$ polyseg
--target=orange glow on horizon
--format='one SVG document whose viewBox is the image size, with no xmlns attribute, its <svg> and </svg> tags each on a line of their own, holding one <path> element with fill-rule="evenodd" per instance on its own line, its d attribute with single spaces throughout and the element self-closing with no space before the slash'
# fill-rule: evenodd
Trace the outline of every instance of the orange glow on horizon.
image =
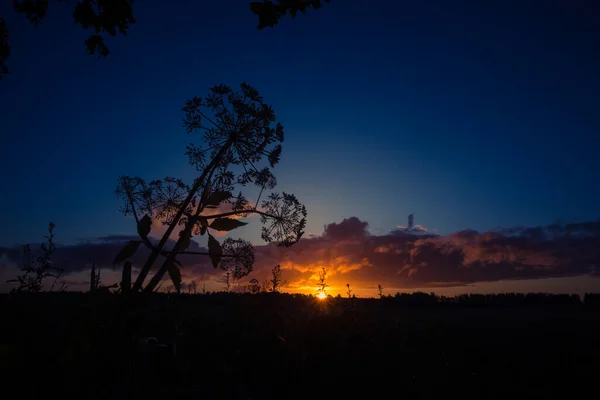
<svg viewBox="0 0 600 400">
<path fill-rule="evenodd" d="M 326 299 L 327 297 L 327 296 L 324 292 L 320 292 L 315 296 L 321 300 Z"/>
</svg>

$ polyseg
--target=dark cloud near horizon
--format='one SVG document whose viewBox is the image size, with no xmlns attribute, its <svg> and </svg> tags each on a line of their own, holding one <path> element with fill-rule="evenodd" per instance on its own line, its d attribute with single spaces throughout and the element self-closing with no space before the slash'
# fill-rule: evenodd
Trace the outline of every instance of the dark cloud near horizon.
<svg viewBox="0 0 600 400">
<path fill-rule="evenodd" d="M 325 226 L 324 236 L 330 238 L 337 239 L 360 238 L 369 235 L 367 228 L 368 228 L 368 222 L 362 221 L 356 217 L 350 217 L 339 223 L 331 223 Z"/>
<path fill-rule="evenodd" d="M 579 276 L 600 274 L 600 221 L 548 225 L 541 227 L 519 227 L 481 233 L 470 229 L 443 236 L 432 234 L 411 234 L 401 230 L 392 231 L 385 235 L 371 235 L 368 230 L 368 222 L 352 217 L 339 222 L 328 224 L 322 235 L 303 239 L 291 248 L 282 248 L 273 243 L 256 247 L 256 270 L 247 278 L 267 279 L 273 266 L 281 264 L 289 288 L 301 289 L 315 286 L 317 272 L 326 267 L 331 285 L 350 283 L 357 287 L 371 287 L 380 283 L 386 286 L 399 288 L 455 286 L 478 282 L 505 280 Z M 59 247 L 56 252 L 55 263 L 70 272 L 80 272 L 90 267 L 92 262 L 103 268 L 112 268 L 113 260 L 126 241 L 135 237 L 113 235 L 105 237 L 89 239 L 76 245 Z M 207 256 L 183 255 L 178 258 L 184 266 L 184 279 L 217 279 L 224 273 L 212 267 Z M 1 259 L 19 263 L 22 249 L 0 249 Z M 138 268 L 150 253 L 147 248 L 141 247 L 131 261 Z M 206 251 L 196 242 L 192 241 L 190 251 Z"/>
</svg>

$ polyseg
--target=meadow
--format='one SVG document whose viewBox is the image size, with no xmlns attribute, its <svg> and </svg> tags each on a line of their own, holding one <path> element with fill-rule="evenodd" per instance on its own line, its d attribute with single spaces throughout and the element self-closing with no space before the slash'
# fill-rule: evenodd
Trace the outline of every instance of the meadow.
<svg viewBox="0 0 600 400">
<path fill-rule="evenodd" d="M 7 294 L 0 297 L 1 361 L 5 385 L 22 398 L 74 395 L 85 398 L 155 398 L 261 399 L 312 398 L 428 398 L 454 396 L 462 398 L 550 397 L 559 395 L 571 398 L 593 387 L 600 360 L 600 309 L 597 295 L 589 295 L 581 302 L 577 296 L 538 295 L 469 295 L 448 299 L 422 293 L 391 296 L 375 299 L 330 297 L 322 301 L 313 296 L 272 293 L 250 294 L 215 293 L 203 294 L 157 294 L 128 297 L 113 294 L 64 292 Z"/>
</svg>

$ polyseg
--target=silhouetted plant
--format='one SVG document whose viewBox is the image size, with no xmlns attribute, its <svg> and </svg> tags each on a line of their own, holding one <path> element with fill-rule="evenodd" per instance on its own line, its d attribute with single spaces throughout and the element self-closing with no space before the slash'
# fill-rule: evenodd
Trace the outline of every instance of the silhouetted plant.
<svg viewBox="0 0 600 400">
<path fill-rule="evenodd" d="M 317 288 L 318 288 L 317 293 L 317 295 L 324 296 L 326 295 L 326 288 L 330 285 L 326 284 L 326 272 L 325 268 L 322 268 L 322 270 L 319 274 Z"/>
<path fill-rule="evenodd" d="M 279 0 L 273 1 L 269 0 L 265 0 L 261 2 L 250 2 L 251 11 L 259 17 L 258 29 L 262 29 L 266 27 L 274 27 L 279 21 L 283 17 L 289 13 L 294 19 L 298 12 L 306 13 L 306 9 L 311 7 L 317 9 L 321 7 L 323 3 L 329 3 L 331 0 Z"/>
<path fill-rule="evenodd" d="M 260 292 L 261 288 L 258 280 L 256 279 L 251 279 L 249 282 L 247 289 L 251 294 L 257 294 Z"/>
<path fill-rule="evenodd" d="M 101 284 L 100 273 L 100 268 L 96 269 L 95 262 L 92 262 L 92 268 L 90 274 L 90 284 L 89 293 L 110 293 L 110 289 L 117 288 L 122 285 L 116 283 L 106 286 Z M 127 264 L 124 268 L 124 274 L 128 267 Z M 129 262 L 129 269 L 131 268 L 131 264 Z"/>
<path fill-rule="evenodd" d="M 291 193 L 271 193 L 261 202 L 262 209 L 257 209 L 262 194 L 276 186 L 276 179 L 267 165 L 261 168 L 260 161 L 267 161 L 271 168 L 278 163 L 282 148 L 283 126 L 275 121 L 275 113 L 254 88 L 242 82 L 239 94 L 226 85 L 214 86 L 207 97 L 188 100 L 184 108 L 184 126 L 188 133 L 202 133 L 204 141 L 200 146 L 189 144 L 186 154 L 190 163 L 200 174 L 190 185 L 171 177 L 147 183 L 139 177 L 120 177 L 116 193 L 126 202 L 122 210 L 125 215 L 134 215 L 141 240 L 129 242 L 115 258 L 115 264 L 131 257 L 142 243 L 153 251 L 142 267 L 133 287 L 133 291 L 141 290 L 147 275 L 160 255 L 165 256 L 165 261 L 143 290 L 152 291 L 168 271 L 175 288 L 180 288 L 181 279 L 180 264 L 176 257 L 181 254 L 191 254 L 209 256 L 214 267 L 230 272 L 234 279 L 239 279 L 252 271 L 255 257 L 251 243 L 241 239 L 228 238 L 221 245 L 210 231 L 230 231 L 246 224 L 238 219 L 253 214 L 259 214 L 263 225 L 261 237 L 268 242 L 277 241 L 280 246 L 291 246 L 302 237 L 306 221 L 306 209 Z M 261 190 L 253 207 L 241 192 L 233 197 L 232 192 L 236 186 L 245 186 L 252 183 Z M 153 217 L 168 227 L 159 242 L 155 245 L 149 239 Z M 192 237 L 208 235 L 208 252 L 187 252 Z M 172 249 L 166 250 L 165 245 L 177 226 L 182 227 L 178 239 Z M 215 210 L 226 204 L 232 211 Z"/>
<path fill-rule="evenodd" d="M 54 278 L 54 279 L 49 291 L 53 291 L 55 286 L 63 272 L 63 269 L 54 266 L 52 262 L 52 256 L 56 249 L 54 242 L 54 232 L 55 224 L 51 221 L 48 226 L 49 235 L 44 237 L 47 242 L 40 245 L 42 255 L 38 257 L 32 262 L 30 246 L 28 244 L 23 246 L 24 252 L 24 265 L 21 269 L 23 274 L 7 281 L 9 283 L 18 283 L 19 287 L 11 289 L 11 292 L 42 292 L 44 285 L 44 281 L 48 278 Z M 65 291 L 68 283 L 63 281 L 58 291 Z"/>
<path fill-rule="evenodd" d="M 90 290 L 89 288 L 90 294 L 94 292 L 99 288 L 100 284 L 100 272 L 99 268 L 97 272 L 96 273 L 95 262 L 93 262 L 91 271 L 90 276 Z"/>
<path fill-rule="evenodd" d="M 279 293 L 282 286 L 287 283 L 281 277 L 282 273 L 280 265 L 276 265 L 271 271 L 272 276 L 270 280 L 266 281 L 264 285 L 264 291 L 276 293 Z"/>
<path fill-rule="evenodd" d="M 348 284 L 350 283 L 346 284 L 347 290 L 346 295 L 347 293 L 348 298 L 351 298 L 352 297 L 351 293 L 352 295 L 352 290 L 350 288 L 350 284 Z"/>
<path fill-rule="evenodd" d="M 223 281 L 225 285 L 224 288 L 225 292 L 229 292 L 228 293 L 232 291 L 232 276 L 231 272 L 227 271 L 225 274 L 225 277 Z"/>
<path fill-rule="evenodd" d="M 378 284 L 378 294 L 381 299 L 383 296 L 383 291 L 384 289 L 381 284 Z"/>
<path fill-rule="evenodd" d="M 80 24 L 83 29 L 91 29 L 95 32 L 85 40 L 85 45 L 90 55 L 96 54 L 100 57 L 106 57 L 110 52 L 104 42 L 102 34 L 106 33 L 114 37 L 119 32 L 124 35 L 135 21 L 132 8 L 133 0 L 79 0 L 74 7 L 73 16 L 75 24 Z M 42 22 L 46 15 L 49 4 L 49 0 L 15 0 L 12 6 L 17 13 L 25 14 L 28 20 L 36 26 Z M 0 81 L 3 74 L 8 74 L 8 67 L 4 64 L 10 53 L 9 32 L 5 20 L 0 17 Z M 61 3 L 65 0 L 57 0 Z"/>
</svg>

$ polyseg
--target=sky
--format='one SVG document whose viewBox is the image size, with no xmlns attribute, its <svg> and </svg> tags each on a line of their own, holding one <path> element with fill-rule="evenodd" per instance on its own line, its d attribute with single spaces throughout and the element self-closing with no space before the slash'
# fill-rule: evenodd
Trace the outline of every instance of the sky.
<svg viewBox="0 0 600 400">
<path fill-rule="evenodd" d="M 48 221 L 56 222 L 57 241 L 71 250 L 91 241 L 135 234 L 135 222 L 119 213 L 120 203 L 114 192 L 119 175 L 133 175 L 150 180 L 172 175 L 190 180 L 195 176 L 184 155 L 185 145 L 194 140 L 183 131 L 181 108 L 187 98 L 205 95 L 211 85 L 251 83 L 274 108 L 286 134 L 281 162 L 275 169 L 280 191 L 295 193 L 308 209 L 307 243 L 327 242 L 327 225 L 356 219 L 367 224 L 360 241 L 372 242 L 396 236 L 411 212 L 435 242 L 454 240 L 463 231 L 499 232 L 507 238 L 519 227 L 569 226 L 568 232 L 600 218 L 600 134 L 600 74 L 600 6 L 594 1 L 383 1 L 335 0 L 316 11 L 283 20 L 273 29 L 258 30 L 246 1 L 202 2 L 181 0 L 177 2 L 147 1 L 134 3 L 136 22 L 126 35 L 107 40 L 111 53 L 105 60 L 87 55 L 83 43 L 89 33 L 73 25 L 70 5 L 52 3 L 45 21 L 35 28 L 3 2 L 0 12 L 10 28 L 12 52 L 7 64 L 11 71 L 0 83 L 0 162 L 4 189 L 0 193 L 0 208 L 4 210 L 0 240 L 4 274 L 19 262 L 13 247 L 42 240 Z M 511 261 L 514 272 L 526 265 L 537 270 L 553 269 L 549 274 L 497 274 L 462 276 L 457 290 L 466 290 L 464 284 L 493 285 L 493 290 L 544 287 L 549 281 L 560 290 L 600 287 L 595 278 L 584 275 L 600 257 L 592 254 L 578 266 L 563 255 L 591 244 L 570 243 L 567 251 L 537 264 L 505 255 L 514 244 L 501 243 L 502 263 Z M 436 278 L 420 271 L 428 279 L 412 281 L 400 260 L 381 262 L 402 279 L 389 281 L 394 288 L 430 287 Z M 260 237 L 258 220 L 236 232 L 266 251 Z M 319 267 L 319 260 L 290 261 L 289 272 L 297 265 Z M 354 278 L 367 289 L 375 283 L 362 275 Z M 366 263 L 377 271 L 378 261 L 363 253 Z M 498 259 L 482 257 L 479 263 L 498 265 Z M 417 235 L 408 242 L 420 249 L 422 237 Z M 565 238 L 543 236 L 546 244 Z M 339 272 L 339 285 L 351 276 Z M 471 254 L 462 243 L 463 260 Z M 487 239 L 471 239 L 480 247 Z M 527 287 L 513 281 L 527 278 Z"/>
</svg>

